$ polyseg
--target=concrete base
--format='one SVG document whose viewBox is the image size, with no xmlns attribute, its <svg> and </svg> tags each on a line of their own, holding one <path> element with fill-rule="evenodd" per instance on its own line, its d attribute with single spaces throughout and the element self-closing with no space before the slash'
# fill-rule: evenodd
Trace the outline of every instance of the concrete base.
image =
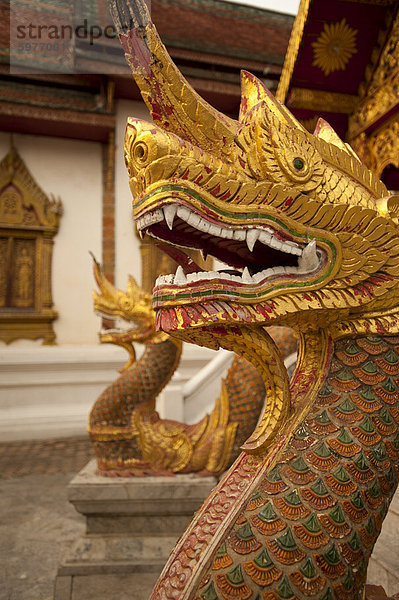
<svg viewBox="0 0 399 600">
<path fill-rule="evenodd" d="M 384 521 L 381 533 L 374 548 L 368 567 L 368 583 L 382 586 L 387 594 L 391 596 L 399 593 L 399 490 L 397 490 L 395 495 L 392 500 L 388 513 Z"/>
<path fill-rule="evenodd" d="M 202 477 L 192 474 L 169 477 L 117 478 L 102 477 L 95 474 L 96 463 L 93 459 L 68 485 L 68 498 L 77 511 L 86 517 L 87 533 L 73 544 L 58 570 L 56 579 L 54 600 L 131 600 L 146 600 L 177 539 L 185 529 L 193 515 L 218 481 L 213 477 Z"/>
<path fill-rule="evenodd" d="M 71 436 L 86 435 L 87 418 L 93 404 L 106 387 L 119 376 L 117 370 L 127 361 L 127 354 L 122 348 L 111 344 L 68 346 L 42 346 L 32 342 L 30 347 L 19 346 L 18 341 L 7 347 L 0 342 L 0 438 L 2 442 L 36 439 L 51 439 Z M 214 400 L 219 395 L 221 372 L 218 378 L 214 377 L 213 387 L 205 389 L 201 398 L 183 398 L 183 387 L 219 353 L 189 344 L 184 344 L 182 357 L 178 369 L 171 381 L 157 399 L 157 409 L 162 417 L 185 422 L 196 422 L 204 416 L 208 399 Z M 144 348 L 138 345 L 136 349 L 138 359 Z"/>
</svg>

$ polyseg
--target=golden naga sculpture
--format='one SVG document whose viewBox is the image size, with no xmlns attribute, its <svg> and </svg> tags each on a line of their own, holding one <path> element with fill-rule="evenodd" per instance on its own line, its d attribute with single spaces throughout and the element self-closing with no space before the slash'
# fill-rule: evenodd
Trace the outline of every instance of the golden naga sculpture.
<svg viewBox="0 0 399 600">
<path fill-rule="evenodd" d="M 250 360 L 261 372 L 267 389 L 267 405 L 258 426 L 243 446 L 244 451 L 202 506 L 175 547 L 153 591 L 152 600 L 284 600 L 312 598 L 323 600 L 357 600 L 364 599 L 367 565 L 399 478 L 399 272 L 398 201 L 322 119 L 313 134 L 308 133 L 254 76 L 242 73 L 242 102 L 238 122 L 221 115 L 200 98 L 175 67 L 160 40 L 142 1 L 110 0 L 110 6 L 129 63 L 156 125 L 132 119 L 127 124 L 125 152 L 137 226 L 141 232 L 178 245 L 205 250 L 231 266 L 233 271 L 205 272 L 185 264 L 173 275 L 159 277 L 154 289 L 157 330 L 201 345 L 232 349 Z M 280 355 L 267 330 L 272 324 L 294 327 L 300 340 L 297 366 L 290 384 Z"/>
<path fill-rule="evenodd" d="M 129 360 L 121 371 L 121 376 L 104 390 L 92 408 L 89 421 L 89 434 L 96 453 L 99 471 L 102 475 L 121 476 L 152 474 L 156 475 L 186 472 L 221 473 L 232 463 L 239 453 L 241 445 L 256 424 L 264 402 L 265 391 L 262 379 L 254 367 L 245 360 L 236 357 L 228 373 L 211 414 L 204 417 L 198 424 L 190 425 L 160 418 L 155 408 L 156 398 L 171 378 L 180 361 L 181 342 L 171 339 L 168 334 L 155 331 L 155 314 L 152 308 L 152 297 L 139 287 L 133 277 L 129 276 L 127 292 L 123 292 L 113 286 L 105 276 L 99 264 L 94 259 L 94 274 L 100 293 L 94 292 L 94 307 L 97 313 L 114 318 L 118 317 L 132 323 L 133 327 L 126 330 L 108 329 L 100 334 L 100 342 L 121 345 L 129 352 Z M 134 347 L 135 342 L 147 345 L 143 354 L 137 362 Z M 293 340 L 284 341 L 282 332 L 276 331 L 275 335 L 280 336 L 280 344 L 286 343 L 287 351 L 292 350 Z"/>
</svg>

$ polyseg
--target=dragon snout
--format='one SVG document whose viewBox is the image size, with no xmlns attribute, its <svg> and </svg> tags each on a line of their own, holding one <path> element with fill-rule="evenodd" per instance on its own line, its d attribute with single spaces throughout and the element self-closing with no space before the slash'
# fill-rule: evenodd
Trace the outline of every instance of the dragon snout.
<svg viewBox="0 0 399 600">
<path fill-rule="evenodd" d="M 173 152 L 171 147 L 173 143 L 169 135 L 153 124 L 147 122 L 134 119 L 129 119 L 127 125 L 125 139 L 125 161 L 130 177 L 135 177 L 141 171 L 157 160 Z"/>
</svg>

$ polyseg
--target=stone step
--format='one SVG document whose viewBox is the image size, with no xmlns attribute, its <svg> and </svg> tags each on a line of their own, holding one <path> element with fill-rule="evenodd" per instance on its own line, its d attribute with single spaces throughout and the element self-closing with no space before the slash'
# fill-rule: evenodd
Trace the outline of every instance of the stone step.
<svg viewBox="0 0 399 600">
<path fill-rule="evenodd" d="M 68 485 L 68 496 L 75 509 L 85 517 L 87 529 L 85 534 L 72 543 L 62 561 L 57 573 L 54 600 L 146 600 L 152 589 L 178 538 L 217 482 L 215 477 L 203 477 L 193 474 L 177 475 L 172 477 L 118 478 L 96 476 L 96 463 L 92 460 Z"/>
<path fill-rule="evenodd" d="M 388 595 L 393 595 L 399 593 L 399 492 L 397 492 L 392 501 L 387 515 L 384 521 L 381 533 L 373 550 L 372 556 L 369 562 L 367 582 L 376 585 L 382 585 Z"/>
<path fill-rule="evenodd" d="M 59 569 L 59 574 L 63 575 L 70 574 L 119 573 L 148 572 L 160 572 L 176 542 L 178 536 L 146 537 L 132 537 L 128 535 L 109 535 L 85 535 L 73 543 L 65 556 L 62 564 Z"/>
</svg>

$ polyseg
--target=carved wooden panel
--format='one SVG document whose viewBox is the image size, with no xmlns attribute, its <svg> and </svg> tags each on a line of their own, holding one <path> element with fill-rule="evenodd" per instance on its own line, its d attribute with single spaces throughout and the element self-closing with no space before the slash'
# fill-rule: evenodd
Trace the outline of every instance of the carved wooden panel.
<svg viewBox="0 0 399 600">
<path fill-rule="evenodd" d="M 53 238 L 58 230 L 62 206 L 60 201 L 48 198 L 34 180 L 13 146 L 0 164 L 0 338 L 7 343 L 19 338 L 38 339 L 43 337 L 43 343 L 54 343 L 55 337 L 52 324 L 57 315 L 53 308 L 51 288 L 51 265 Z"/>
</svg>

